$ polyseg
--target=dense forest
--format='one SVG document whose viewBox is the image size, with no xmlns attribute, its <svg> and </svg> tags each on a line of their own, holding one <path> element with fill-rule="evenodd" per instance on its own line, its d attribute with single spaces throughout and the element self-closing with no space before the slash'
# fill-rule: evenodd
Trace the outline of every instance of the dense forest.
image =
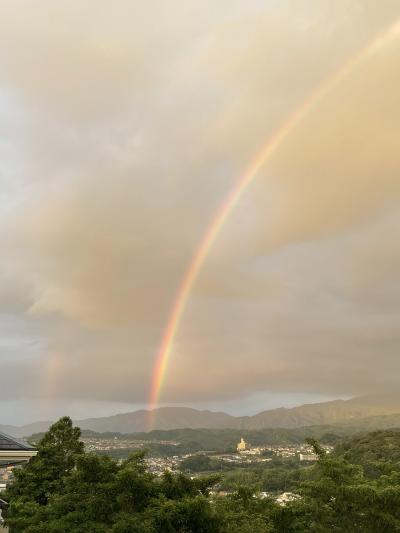
<svg viewBox="0 0 400 533">
<path fill-rule="evenodd" d="M 223 497 L 218 495 L 224 480 L 220 475 L 191 478 L 184 474 L 165 473 L 162 477 L 156 477 L 147 471 L 143 452 L 133 454 L 123 462 L 85 452 L 80 439 L 80 430 L 73 427 L 71 420 L 66 417 L 54 424 L 38 443 L 38 455 L 24 468 L 17 471 L 15 481 L 9 487 L 3 499 L 10 503 L 4 517 L 11 533 L 174 533 L 256 533 L 275 532 L 279 533 L 302 532 L 387 532 L 400 531 L 400 433 L 395 431 L 381 431 L 339 443 L 333 454 L 326 454 L 317 441 L 309 441 L 319 458 L 315 465 L 302 470 L 307 475 L 299 475 L 292 487 L 294 491 L 292 498 L 283 505 L 279 505 L 274 498 L 259 498 L 259 486 L 251 477 L 235 480 L 233 493 Z M 276 480 L 271 478 L 267 484 L 271 490 Z"/>
</svg>

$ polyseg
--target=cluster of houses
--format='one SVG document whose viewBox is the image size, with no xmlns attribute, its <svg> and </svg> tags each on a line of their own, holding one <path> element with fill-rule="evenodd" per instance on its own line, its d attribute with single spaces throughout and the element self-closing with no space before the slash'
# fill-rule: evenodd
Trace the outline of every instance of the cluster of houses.
<svg viewBox="0 0 400 533">
<path fill-rule="evenodd" d="M 283 458 L 291 458 L 298 457 L 300 462 L 306 461 L 309 462 L 314 462 L 318 460 L 317 456 L 308 445 L 287 445 L 273 446 L 253 447 L 242 438 L 236 447 L 237 452 L 242 455 L 260 455 L 262 452 L 267 450 L 272 451 L 276 455 Z M 331 453 L 332 447 L 330 446 L 325 446 L 324 448 L 327 453 Z"/>
</svg>

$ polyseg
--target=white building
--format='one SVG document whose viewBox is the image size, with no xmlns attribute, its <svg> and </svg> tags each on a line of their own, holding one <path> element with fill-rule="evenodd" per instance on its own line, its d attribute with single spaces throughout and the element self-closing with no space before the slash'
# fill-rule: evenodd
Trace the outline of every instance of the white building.
<svg viewBox="0 0 400 533">
<path fill-rule="evenodd" d="M 245 442 L 243 438 L 242 437 L 240 441 L 237 445 L 237 451 L 240 452 L 246 451 L 249 447 L 248 443 Z"/>
<path fill-rule="evenodd" d="M 316 461 L 318 460 L 318 456 L 317 455 L 313 453 L 309 453 L 305 454 L 300 453 L 299 456 L 300 461 Z"/>
<path fill-rule="evenodd" d="M 284 492 L 276 498 L 276 501 L 279 505 L 284 506 L 288 503 L 296 500 L 300 498 L 300 496 L 291 492 Z"/>
</svg>

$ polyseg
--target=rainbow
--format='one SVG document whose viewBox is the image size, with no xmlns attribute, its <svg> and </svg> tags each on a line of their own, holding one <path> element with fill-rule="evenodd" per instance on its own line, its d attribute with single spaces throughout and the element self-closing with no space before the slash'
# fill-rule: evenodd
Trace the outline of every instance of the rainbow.
<svg viewBox="0 0 400 533">
<path fill-rule="evenodd" d="M 162 386 L 164 381 L 174 342 L 180 323 L 193 287 L 209 253 L 226 221 L 244 193 L 249 187 L 269 158 L 273 155 L 293 129 L 305 118 L 310 111 L 326 94 L 337 86 L 358 64 L 365 60 L 372 54 L 398 36 L 400 32 L 400 18 L 388 28 L 348 61 L 344 66 L 330 76 L 312 93 L 263 146 L 257 155 L 229 193 L 212 220 L 192 258 L 178 291 L 170 314 L 156 358 L 153 369 L 149 405 L 151 412 L 157 406 Z"/>
</svg>

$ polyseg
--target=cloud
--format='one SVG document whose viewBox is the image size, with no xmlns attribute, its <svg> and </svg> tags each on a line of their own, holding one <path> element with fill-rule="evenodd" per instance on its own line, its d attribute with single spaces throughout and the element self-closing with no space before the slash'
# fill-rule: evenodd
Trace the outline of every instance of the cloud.
<svg viewBox="0 0 400 533">
<path fill-rule="evenodd" d="M 222 2 L 197 5 L 181 1 L 137 3 L 121 2 L 118 9 L 103 1 L 80 4 L 16 1 L 0 8 L 0 107 L 6 111 L 7 128 L 0 129 L 0 151 L 3 163 L 0 203 L 1 223 L 0 324 L 5 340 L 0 349 L 0 392 L 2 400 L 22 398 L 136 403 L 147 401 L 155 354 L 181 278 L 214 212 L 263 144 L 312 91 L 400 17 L 398 1 L 278 2 Z M 397 213 L 400 200 L 398 139 L 400 79 L 398 65 L 400 39 L 396 39 L 362 62 L 319 101 L 305 119 L 290 133 L 243 198 L 224 228 L 196 284 L 175 343 L 163 393 L 164 402 L 228 401 L 263 390 L 287 393 L 354 394 L 390 383 L 397 372 L 399 259 L 397 238 L 400 222 Z M 199 380 L 199 360 L 205 375 Z"/>
</svg>

